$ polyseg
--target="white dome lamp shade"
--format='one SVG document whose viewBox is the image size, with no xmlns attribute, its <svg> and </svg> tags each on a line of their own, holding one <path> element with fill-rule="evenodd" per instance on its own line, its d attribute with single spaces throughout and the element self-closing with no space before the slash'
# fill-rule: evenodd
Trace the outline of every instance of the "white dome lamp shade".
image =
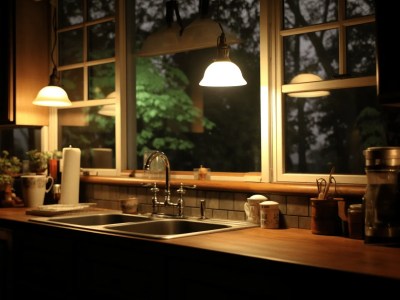
<svg viewBox="0 0 400 300">
<path fill-rule="evenodd" d="M 298 98 L 314 98 L 328 96 L 330 95 L 330 92 L 326 90 L 314 90 L 310 91 L 303 91 L 288 93 L 288 96 Z M 311 82 L 322 81 L 322 78 L 320 76 L 310 73 L 303 73 L 296 75 L 290 82 L 290 84 L 295 84 L 306 83 Z"/>
<path fill-rule="evenodd" d="M 203 79 L 199 83 L 200 86 L 215 87 L 223 87 L 242 86 L 247 84 L 246 80 L 243 78 L 242 73 L 239 67 L 230 60 L 229 55 L 229 47 L 226 43 L 226 38 L 222 26 L 220 26 L 222 33 L 218 39 L 217 50 L 218 52 L 217 57 L 214 62 L 209 65 L 205 71 Z"/>
<path fill-rule="evenodd" d="M 66 91 L 59 86 L 59 81 L 57 75 L 57 71 L 55 67 L 54 67 L 52 75 L 50 77 L 50 81 L 48 86 L 46 86 L 39 91 L 36 97 L 33 101 L 33 105 L 52 107 L 66 107 L 72 105 L 66 92 Z"/>
</svg>

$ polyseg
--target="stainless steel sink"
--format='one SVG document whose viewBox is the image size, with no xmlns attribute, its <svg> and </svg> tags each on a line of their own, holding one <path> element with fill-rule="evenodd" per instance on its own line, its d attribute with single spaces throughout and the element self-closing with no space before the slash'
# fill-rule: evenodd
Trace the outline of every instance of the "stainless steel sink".
<svg viewBox="0 0 400 300">
<path fill-rule="evenodd" d="M 158 239 L 171 239 L 202 234 L 220 232 L 255 227 L 256 225 L 247 222 L 216 219 L 199 219 L 195 218 L 179 219 L 162 219 L 141 215 L 132 215 L 120 213 L 103 213 L 99 214 L 93 214 L 72 216 L 56 217 L 39 217 L 31 218 L 30 221 L 44 223 L 48 225 L 67 226 L 69 227 L 82 228 L 109 233 Z"/>
<path fill-rule="evenodd" d="M 183 220 L 173 220 L 164 220 L 141 223 L 131 224 L 113 225 L 105 226 L 106 229 L 113 231 L 125 233 L 133 235 L 149 237 L 153 238 L 166 239 L 175 238 L 181 236 L 186 236 L 222 231 L 229 229 L 233 229 L 233 225 L 213 223 L 203 222 L 205 221 Z"/>
<path fill-rule="evenodd" d="M 66 224 L 88 226 L 93 226 L 110 224 L 132 222 L 139 222 L 148 221 L 149 219 L 148 217 L 125 214 L 116 213 L 114 214 L 103 214 L 85 215 L 62 217 L 57 217 L 49 218 L 48 220 L 53 222 Z"/>
</svg>

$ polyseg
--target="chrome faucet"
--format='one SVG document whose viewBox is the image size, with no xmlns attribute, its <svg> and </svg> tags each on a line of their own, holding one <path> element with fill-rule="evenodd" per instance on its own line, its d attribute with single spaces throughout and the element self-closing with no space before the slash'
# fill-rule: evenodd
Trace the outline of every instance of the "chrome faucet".
<svg viewBox="0 0 400 300">
<path fill-rule="evenodd" d="M 164 204 L 165 206 L 174 204 L 170 202 L 170 165 L 169 161 L 167 157 L 163 152 L 159 151 L 155 151 L 151 153 L 151 154 L 147 159 L 145 164 L 144 167 L 145 170 L 150 170 L 150 166 L 152 162 L 155 158 L 160 157 L 162 160 L 164 164 L 165 168 L 165 199 Z"/>
<path fill-rule="evenodd" d="M 172 202 L 170 198 L 171 193 L 170 188 L 170 164 L 167 156 L 163 152 L 159 151 L 153 151 L 147 159 L 144 166 L 144 170 L 149 170 L 152 162 L 155 158 L 160 157 L 164 163 L 165 169 L 165 197 L 164 202 L 159 202 L 157 199 L 157 193 L 159 189 L 156 186 L 156 182 L 151 189 L 153 193 L 152 202 L 153 210 L 152 215 L 158 215 L 158 206 L 172 206 L 177 207 L 178 212 L 175 217 L 184 218 L 184 206 L 183 195 L 185 192 L 182 182 L 180 187 L 177 191 L 180 195 L 180 196 L 176 203 Z M 187 188 L 196 188 L 196 185 Z"/>
</svg>

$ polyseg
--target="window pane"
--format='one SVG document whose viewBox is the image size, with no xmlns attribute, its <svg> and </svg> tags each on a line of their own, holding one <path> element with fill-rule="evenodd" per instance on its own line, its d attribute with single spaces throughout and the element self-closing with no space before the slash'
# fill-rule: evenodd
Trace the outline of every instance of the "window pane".
<svg viewBox="0 0 400 300">
<path fill-rule="evenodd" d="M 283 28 L 286 29 L 303 27 L 308 25 L 312 25 L 330 22 L 337 20 L 337 0 L 284 0 L 283 19 Z"/>
<path fill-rule="evenodd" d="M 356 17 L 372 15 L 375 14 L 375 0 L 347 0 L 346 3 L 346 18 L 352 18 Z"/>
<path fill-rule="evenodd" d="M 284 82 L 288 84 L 293 77 L 300 73 L 309 73 L 318 74 L 323 79 L 329 79 L 338 73 L 338 32 L 335 28 L 331 30 L 321 31 L 295 35 L 284 37 L 283 41 L 284 45 Z"/>
<path fill-rule="evenodd" d="M 41 127 L 27 127 L 22 127 L 14 128 L 8 127 L 0 128 L 0 155 L 2 155 L 1 151 L 6 150 L 8 151 L 10 156 L 16 156 L 21 160 L 26 159 L 26 152 L 30 150 L 36 149 L 41 150 Z"/>
<path fill-rule="evenodd" d="M 84 89 L 83 87 L 84 83 L 83 74 L 83 68 L 79 68 L 75 69 L 67 70 L 60 72 L 62 85 L 66 92 L 67 92 L 68 96 L 71 101 L 81 101 L 85 98 L 83 93 Z"/>
<path fill-rule="evenodd" d="M 87 4 L 88 6 L 88 20 L 95 20 L 115 15 L 115 1 L 111 0 L 88 0 Z"/>
<path fill-rule="evenodd" d="M 58 0 L 58 28 L 61 28 L 73 25 L 80 24 L 83 22 L 83 0 Z"/>
<path fill-rule="evenodd" d="M 115 56 L 115 22 L 105 22 L 88 27 L 88 60 L 94 60 L 113 57 Z"/>
<path fill-rule="evenodd" d="M 143 164 L 143 153 L 145 149 L 160 150 L 166 153 L 170 160 L 172 170 L 188 171 L 203 165 L 213 171 L 240 172 L 261 171 L 260 114 L 259 27 L 259 1 L 220 1 L 220 6 L 211 12 L 213 20 L 217 19 L 240 37 L 242 43 L 230 46 L 230 59 L 239 66 L 248 84 L 241 87 L 217 88 L 207 88 L 198 86 L 206 68 L 216 56 L 216 45 L 210 48 L 169 55 L 146 58 L 137 58 L 136 63 L 137 151 L 137 166 L 141 168 Z M 159 1 L 147 10 L 148 1 L 136 1 L 136 38 L 138 51 L 141 41 L 150 33 L 165 24 L 164 15 L 157 12 L 164 12 L 164 1 Z M 190 21 L 198 16 L 198 3 L 194 1 L 181 1 L 179 5 L 181 18 Z"/>
<path fill-rule="evenodd" d="M 284 103 L 285 119 L 285 143 L 286 147 L 285 172 L 290 173 L 327 173 L 334 164 L 336 173 L 345 174 L 365 174 L 364 170 L 365 160 L 362 151 L 368 147 L 375 146 L 399 145 L 400 139 L 400 134 L 397 129 L 400 121 L 393 110 L 378 106 L 375 86 L 366 88 L 358 88 L 338 90 L 332 90 L 329 97 L 319 98 L 295 98 L 285 97 Z"/>
<path fill-rule="evenodd" d="M 58 43 L 59 55 L 59 65 L 62 66 L 70 64 L 79 63 L 83 61 L 83 29 L 77 29 L 69 31 L 59 33 L 58 37 L 59 39 Z"/>
<path fill-rule="evenodd" d="M 107 97 L 111 93 L 115 91 L 115 63 L 109 63 L 107 64 L 103 64 L 89 67 L 89 93 L 88 98 L 89 100 L 98 99 L 103 99 Z"/>
<path fill-rule="evenodd" d="M 90 107 L 69 109 L 58 109 L 58 118 L 59 124 L 58 130 L 59 134 L 62 138 L 59 142 L 58 149 L 71 146 L 76 147 L 81 149 L 81 168 L 115 168 L 115 120 L 114 116 L 101 114 L 101 106 Z"/>
<path fill-rule="evenodd" d="M 347 28 L 346 38 L 347 36 L 347 73 L 351 74 L 364 75 L 376 75 L 375 43 L 375 24 L 366 24 L 362 25 L 354 26 Z"/>
</svg>

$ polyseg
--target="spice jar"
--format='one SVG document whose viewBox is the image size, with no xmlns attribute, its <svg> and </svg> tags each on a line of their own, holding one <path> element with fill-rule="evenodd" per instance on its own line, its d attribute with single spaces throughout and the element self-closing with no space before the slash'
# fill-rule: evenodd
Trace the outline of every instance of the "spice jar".
<svg viewBox="0 0 400 300">
<path fill-rule="evenodd" d="M 275 228 L 273 229 L 279 228 L 279 203 L 274 201 L 264 201 L 259 204 L 260 214 L 260 227 L 263 228 Z"/>
<path fill-rule="evenodd" d="M 198 170 L 198 180 L 205 180 L 207 179 L 207 175 L 208 171 L 207 168 L 206 168 L 201 165 L 200 164 L 200 168 Z"/>
<path fill-rule="evenodd" d="M 348 225 L 349 237 L 355 239 L 364 239 L 364 220 L 363 222 L 364 216 L 362 206 L 362 204 L 350 204 L 348 210 Z"/>
</svg>

